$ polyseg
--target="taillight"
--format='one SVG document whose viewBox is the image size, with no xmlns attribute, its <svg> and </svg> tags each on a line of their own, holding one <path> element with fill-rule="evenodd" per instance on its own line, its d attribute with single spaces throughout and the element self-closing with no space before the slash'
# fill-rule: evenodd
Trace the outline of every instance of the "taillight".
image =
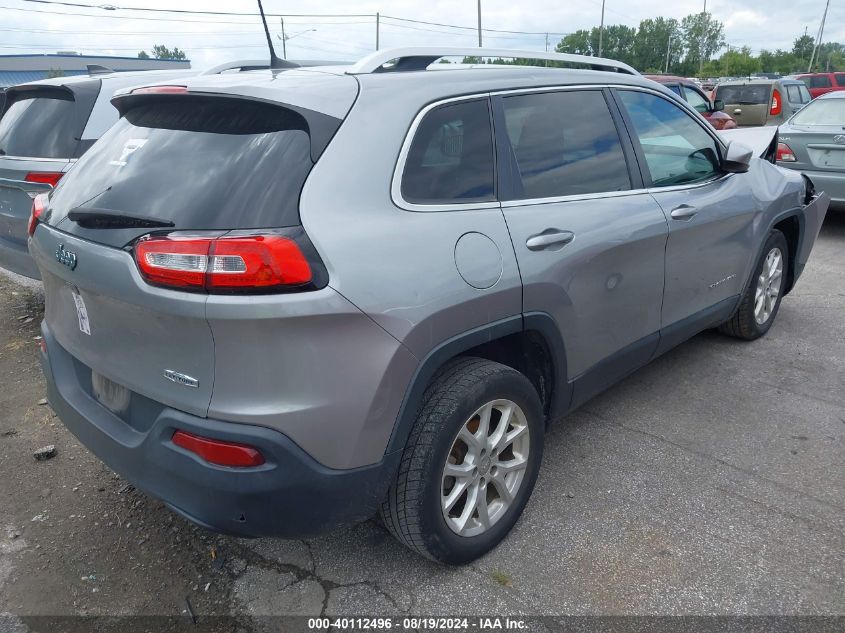
<svg viewBox="0 0 845 633">
<path fill-rule="evenodd" d="M 51 187 L 55 187 L 64 174 L 63 172 L 28 172 L 24 179 L 27 182 L 46 184 L 50 185 Z"/>
<path fill-rule="evenodd" d="M 782 110 L 782 101 L 780 92 L 776 89 L 774 89 L 772 94 L 772 98 L 770 111 L 770 115 L 779 115 Z"/>
<path fill-rule="evenodd" d="M 265 463 L 265 459 L 258 449 L 249 445 L 206 438 L 177 430 L 172 437 L 172 442 L 176 445 L 197 455 L 207 462 L 217 465 L 232 467 L 256 467 Z"/>
<path fill-rule="evenodd" d="M 779 141 L 777 148 L 776 156 L 776 160 L 780 162 L 796 162 L 797 159 L 790 147 L 785 143 Z"/>
<path fill-rule="evenodd" d="M 135 244 L 135 257 L 141 273 L 149 283 L 166 287 L 213 292 L 263 292 L 296 288 L 310 283 L 314 278 L 311 265 L 297 242 L 291 236 L 267 234 L 263 235 L 243 235 L 208 238 L 192 236 L 147 236 Z"/>
<path fill-rule="evenodd" d="M 47 208 L 49 203 L 48 198 L 48 194 L 42 193 L 34 198 L 31 210 L 31 214 L 29 219 L 27 232 L 29 236 L 33 235 L 42 215 Z"/>
</svg>

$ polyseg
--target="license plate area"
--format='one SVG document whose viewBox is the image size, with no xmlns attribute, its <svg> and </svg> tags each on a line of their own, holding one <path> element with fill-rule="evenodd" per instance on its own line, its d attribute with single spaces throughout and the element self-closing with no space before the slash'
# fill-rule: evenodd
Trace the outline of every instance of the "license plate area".
<svg viewBox="0 0 845 633">
<path fill-rule="evenodd" d="M 835 169 L 845 169 L 845 150 L 833 149 L 809 149 L 811 159 L 814 165 L 819 167 Z"/>
<path fill-rule="evenodd" d="M 131 391 L 125 387 L 92 370 L 91 377 L 92 394 L 99 403 L 116 415 L 122 418 L 128 413 L 131 399 Z"/>
</svg>

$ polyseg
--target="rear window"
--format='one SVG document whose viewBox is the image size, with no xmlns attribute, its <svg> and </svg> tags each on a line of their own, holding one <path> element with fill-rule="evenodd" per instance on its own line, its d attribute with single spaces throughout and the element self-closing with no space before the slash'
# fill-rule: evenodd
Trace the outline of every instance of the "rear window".
<svg viewBox="0 0 845 633">
<path fill-rule="evenodd" d="M 804 84 L 789 84 L 786 86 L 787 92 L 787 98 L 790 103 L 797 104 L 803 104 L 811 102 L 811 95 Z"/>
<path fill-rule="evenodd" d="M 724 103 L 732 105 L 753 105 L 768 104 L 771 91 L 771 84 L 760 84 L 756 85 L 724 85 L 716 87 L 716 94 L 715 98 L 723 101 Z"/>
<path fill-rule="evenodd" d="M 312 166 L 308 125 L 302 115 L 284 107 L 245 100 L 181 97 L 163 98 L 131 109 L 81 159 L 60 184 L 52 198 L 47 222 L 67 230 L 74 225 L 65 216 L 77 207 L 173 223 L 175 229 L 238 229 L 294 226 L 299 223 L 298 203 L 302 186 Z M 91 239 L 109 231 L 99 230 Z"/>
<path fill-rule="evenodd" d="M 72 158 L 75 154 L 80 136 L 82 131 L 75 115 L 75 103 L 71 94 L 56 93 L 48 97 L 23 97 L 12 100 L 0 119 L 0 154 L 14 156 L 44 158 Z"/>
<path fill-rule="evenodd" d="M 405 200 L 412 203 L 437 204 L 480 202 L 495 200 L 493 145 L 489 107 L 486 99 L 449 104 L 438 107 L 427 114 L 420 125 L 412 142 L 405 165 L 401 186 L 402 195 Z"/>
<path fill-rule="evenodd" d="M 803 108 L 791 119 L 790 123 L 797 125 L 805 125 L 809 126 L 822 125 L 834 125 L 841 126 L 843 121 L 845 121 L 845 99 L 825 99 L 821 98 L 814 101 Z"/>
<path fill-rule="evenodd" d="M 841 87 L 845 86 L 845 73 L 836 73 L 834 76 L 837 86 Z"/>
</svg>

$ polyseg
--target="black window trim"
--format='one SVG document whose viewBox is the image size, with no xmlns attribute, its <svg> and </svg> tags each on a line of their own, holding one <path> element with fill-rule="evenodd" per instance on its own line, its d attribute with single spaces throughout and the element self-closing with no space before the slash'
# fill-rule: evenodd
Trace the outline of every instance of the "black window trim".
<svg viewBox="0 0 845 633">
<path fill-rule="evenodd" d="M 699 113 L 693 109 L 686 101 L 679 103 L 654 90 L 638 86 L 613 86 L 611 92 L 627 128 L 630 140 L 632 141 L 640 168 L 642 180 L 646 189 L 652 192 L 681 191 L 706 186 L 733 175 L 725 172 L 719 173 L 712 178 L 701 182 L 663 187 L 655 186 L 653 182 L 645 160 L 645 156 L 638 138 L 632 121 L 618 93 L 623 90 L 642 92 L 648 93 L 672 103 L 678 107 L 697 125 L 703 130 L 715 141 L 720 160 L 723 160 L 726 145 L 714 130 L 710 130 Z"/>
</svg>

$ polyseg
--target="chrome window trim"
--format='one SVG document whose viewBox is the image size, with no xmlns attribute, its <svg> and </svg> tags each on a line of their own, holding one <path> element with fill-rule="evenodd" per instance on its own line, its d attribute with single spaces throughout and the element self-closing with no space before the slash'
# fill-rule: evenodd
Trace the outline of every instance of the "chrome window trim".
<svg viewBox="0 0 845 633">
<path fill-rule="evenodd" d="M 715 132 L 710 130 L 700 113 L 694 110 L 684 99 L 670 99 L 662 92 L 649 87 L 627 84 L 566 84 L 524 88 L 517 88 L 469 94 L 437 100 L 427 105 L 418 112 L 407 132 L 398 156 L 391 183 L 391 199 L 396 206 L 405 210 L 417 212 L 439 212 L 507 208 L 606 198 L 613 198 L 631 195 L 697 189 L 734 174 L 720 174 L 713 178 L 702 182 L 666 187 L 654 187 L 587 194 L 579 194 L 547 198 L 526 198 L 517 200 L 442 204 L 438 203 L 427 204 L 411 203 L 404 199 L 401 192 L 401 181 L 411 144 L 424 117 L 434 109 L 440 106 L 463 101 L 501 96 L 579 90 L 601 90 L 605 88 L 632 90 L 649 93 L 667 100 L 679 107 L 716 142 L 721 151 L 725 150 L 726 146 Z"/>
</svg>

